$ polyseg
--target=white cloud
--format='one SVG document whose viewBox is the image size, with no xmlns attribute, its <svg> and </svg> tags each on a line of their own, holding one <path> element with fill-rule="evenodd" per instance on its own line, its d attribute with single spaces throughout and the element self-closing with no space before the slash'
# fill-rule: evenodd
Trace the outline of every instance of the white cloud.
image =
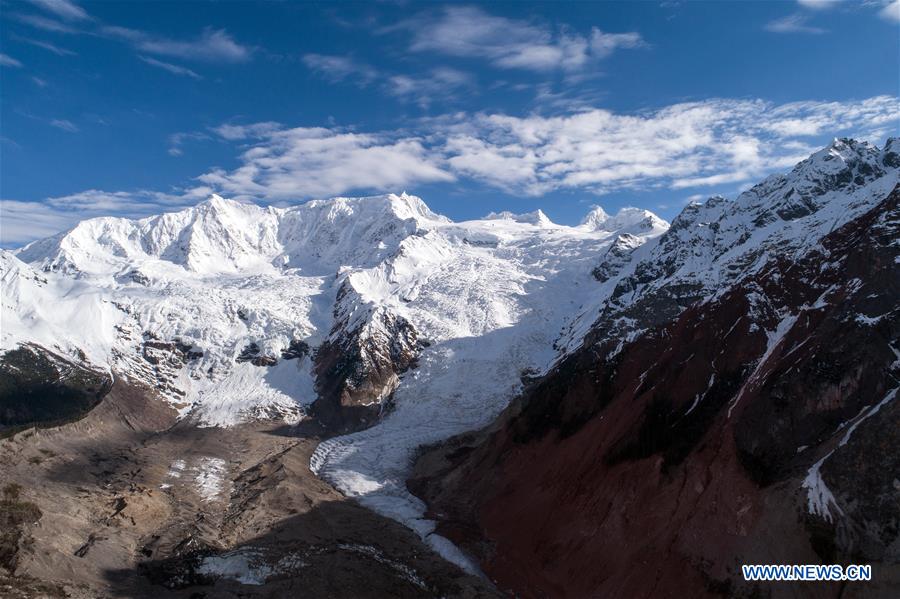
<svg viewBox="0 0 900 599">
<path fill-rule="evenodd" d="M 606 57 L 618 48 L 633 48 L 645 45 L 640 35 L 635 32 L 609 34 L 594 28 L 590 38 L 563 30 L 556 33 L 544 25 L 489 15 L 479 8 L 470 6 L 449 6 L 438 14 L 421 15 L 389 29 L 403 28 L 412 34 L 411 51 L 433 51 L 452 56 L 486 59 L 496 67 L 540 71 L 581 69 L 592 59 Z"/>
<path fill-rule="evenodd" d="M 241 155 L 242 166 L 230 171 L 217 168 L 197 178 L 206 185 L 236 198 L 263 198 L 269 200 L 298 199 L 336 195 L 353 191 L 382 191 L 424 182 L 451 181 L 454 177 L 436 164 L 438 158 L 431 155 L 420 139 L 412 137 L 393 139 L 386 135 L 357 133 L 330 129 L 301 127 L 263 132 L 258 142 Z"/>
<path fill-rule="evenodd" d="M 438 67 L 419 75 L 407 74 L 392 74 L 379 71 L 373 67 L 345 56 L 306 54 L 302 57 L 306 66 L 332 83 L 349 82 L 361 88 L 367 87 L 378 82 L 378 88 L 387 95 L 416 104 L 423 108 L 428 108 L 436 99 L 445 100 L 452 99 L 461 88 L 474 88 L 474 79 L 467 73 L 451 67 Z"/>
<path fill-rule="evenodd" d="M 13 16 L 18 20 L 33 27 L 47 31 L 58 33 L 74 34 L 82 32 L 60 21 L 36 15 L 26 14 L 17 14 Z"/>
<path fill-rule="evenodd" d="M 639 34 L 635 32 L 621 33 L 605 33 L 596 28 L 593 28 L 591 38 L 591 47 L 597 56 L 602 57 L 607 56 L 619 48 L 638 48 L 646 45 Z"/>
<path fill-rule="evenodd" d="M 90 18 L 87 12 L 82 8 L 76 4 L 68 0 L 28 0 L 33 4 L 57 16 L 66 20 L 87 20 Z"/>
<path fill-rule="evenodd" d="M 141 217 L 181 208 L 194 204 L 202 197 L 194 194 L 169 194 L 145 190 L 130 192 L 106 192 L 101 190 L 91 189 L 74 194 L 49 198 L 39 202 L 27 202 L 15 200 L 0 200 L 0 246 L 18 246 L 33 240 L 49 236 L 68 229 L 86 218 L 114 215 L 126 215 L 130 217 Z"/>
<path fill-rule="evenodd" d="M 474 88 L 474 80 L 469 74 L 449 67 L 438 67 L 423 76 L 396 75 L 389 77 L 383 87 L 385 93 L 401 99 L 413 102 L 426 109 L 437 99 L 444 101 L 454 97 L 461 88 Z"/>
<path fill-rule="evenodd" d="M 165 70 L 173 74 L 181 76 L 187 76 L 196 79 L 202 79 L 202 77 L 194 71 L 188 68 L 166 62 L 157 60 L 153 58 L 138 55 L 138 58 L 142 61 L 148 64 Z"/>
<path fill-rule="evenodd" d="M 41 78 L 36 76 L 32 76 L 31 79 L 33 83 L 39 87 L 44 88 L 42 87 L 47 87 L 48 83 L 47 81 Z"/>
<path fill-rule="evenodd" d="M 22 68 L 22 63 L 14 58 L 11 57 L 5 54 L 0 53 L 0 66 L 18 68 Z"/>
<path fill-rule="evenodd" d="M 191 60 L 214 62 L 244 62 L 250 59 L 253 50 L 236 42 L 226 31 L 207 28 L 197 39 L 189 41 L 171 39 L 154 35 L 143 31 L 116 26 L 105 26 L 100 29 L 104 34 L 129 43 L 142 52 Z"/>
<path fill-rule="evenodd" d="M 33 240 L 53 235 L 74 225 L 79 219 L 77 213 L 63 214 L 44 203 L 38 202 L 24 202 L 12 200 L 0 200 L 0 245 L 7 246 L 18 246 Z"/>
<path fill-rule="evenodd" d="M 169 136 L 169 146 L 167 153 L 172 156 L 179 156 L 183 155 L 183 145 L 189 141 L 201 141 L 209 139 L 211 137 L 205 133 L 199 132 L 179 132 Z"/>
<path fill-rule="evenodd" d="M 357 85 L 363 87 L 375 80 L 378 75 L 377 70 L 367 65 L 356 62 L 350 57 L 310 53 L 303 56 L 302 60 L 307 67 L 321 75 L 331 82 L 337 82 L 352 78 Z"/>
<path fill-rule="evenodd" d="M 235 169 L 213 168 L 198 177 L 196 186 L 166 194 L 148 191 L 110 193 L 94 190 L 30 204 L 36 212 L 35 227 L 50 227 L 55 219 L 77 219 L 100 214 L 144 215 L 192 203 L 212 192 L 241 199 L 280 202 L 355 193 L 399 191 L 428 183 L 447 183 L 463 179 L 516 194 L 537 196 L 562 189 L 597 194 L 623 190 L 656 192 L 655 202 L 689 195 L 694 199 L 701 190 L 728 192 L 758 181 L 770 173 L 784 171 L 823 145 L 830 136 L 845 135 L 881 142 L 883 133 L 897 130 L 900 120 L 900 100 L 893 96 L 879 96 L 856 101 L 834 102 L 811 101 L 776 104 L 760 100 L 717 99 L 678 104 L 628 115 L 596 108 L 556 116 L 454 113 L 415 121 L 411 129 L 392 132 L 359 132 L 344 128 L 286 127 L 273 122 L 222 125 L 210 130 L 223 140 L 243 147 Z M 173 135 L 172 147 L 180 151 L 182 142 L 207 133 Z"/>
<path fill-rule="evenodd" d="M 233 141 L 265 137 L 283 128 L 281 124 L 276 122 L 269 121 L 245 125 L 223 124 L 211 130 L 227 141 Z"/>
<path fill-rule="evenodd" d="M 77 54 L 70 50 L 60 47 L 48 42 L 40 40 L 24 39 L 25 42 L 49 51 L 59 56 L 73 56 Z"/>
<path fill-rule="evenodd" d="M 52 126 L 71 133 L 79 132 L 79 128 L 75 124 L 68 120 L 64 119 L 53 119 L 48 122 Z"/>
<path fill-rule="evenodd" d="M 622 189 L 686 188 L 755 180 L 771 172 L 791 166 L 815 149 L 808 136 L 841 133 L 860 136 L 879 127 L 896 126 L 900 120 L 897 98 L 882 96 L 855 102 L 804 102 L 776 105 L 760 100 L 717 100 L 679 104 L 633 116 L 595 109 L 565 116 L 547 117 L 537 116 L 475 115 L 444 126 L 445 143 L 440 149 L 453 172 L 518 194 L 539 195 L 558 189 L 579 189 L 600 194 Z"/>
<path fill-rule="evenodd" d="M 881 18 L 888 21 L 896 23 L 900 23 L 900 0 L 894 0 L 887 3 L 878 13 Z"/>
<path fill-rule="evenodd" d="M 172 194 L 148 190 L 140 190 L 128 192 L 110 192 L 94 189 L 90 189 L 78 193 L 48 198 L 44 204 L 60 211 L 73 211 L 90 215 L 130 212 L 132 214 L 153 214 L 162 209 L 184 206 L 197 199 L 197 195 L 180 193 Z"/>
<path fill-rule="evenodd" d="M 216 169 L 200 178 L 207 186 L 244 197 L 291 199 L 339 194 L 352 190 L 387 191 L 429 181 L 449 181 L 456 177 L 468 178 L 515 194 L 538 195 L 561 189 L 576 189 L 600 194 L 625 189 L 637 190 L 717 186 L 755 180 L 771 172 L 791 166 L 815 149 L 810 137 L 839 134 L 860 135 L 899 123 L 897 98 L 882 96 L 854 102 L 800 102 L 778 105 L 759 100 L 713 100 L 675 105 L 637 114 L 620 114 L 595 108 L 561 116 L 512 116 L 501 114 L 453 114 L 421 121 L 418 130 L 401 134 L 357 133 L 336 129 L 310 128 L 283 129 L 274 123 L 222 126 L 214 130 L 225 139 L 254 141 L 241 158 L 242 165 L 231 171 Z"/>
<path fill-rule="evenodd" d="M 842 0 L 797 0 L 798 4 L 806 8 L 814 10 L 818 10 L 827 9 L 835 6 Z"/>
<path fill-rule="evenodd" d="M 68 21 L 91 21 L 89 25 L 83 28 L 77 28 L 67 23 L 33 14 L 13 14 L 14 18 L 33 27 L 56 33 L 79 34 L 107 37 L 129 44 L 141 53 L 200 61 L 232 63 L 248 62 L 253 53 L 253 48 L 238 43 L 223 29 L 205 28 L 197 38 L 192 40 L 178 40 L 154 34 L 146 31 L 115 25 L 105 24 L 98 20 L 92 19 L 83 9 L 69 0 L 28 0 L 33 3 Z M 75 54 L 69 51 L 61 49 L 47 42 L 28 40 L 28 42 L 61 55 Z"/>
<path fill-rule="evenodd" d="M 813 26 L 807 24 L 808 20 L 807 16 L 799 14 L 793 14 L 771 21 L 765 25 L 765 29 L 770 32 L 779 33 L 798 33 L 819 34 L 826 33 L 825 29 Z"/>
</svg>

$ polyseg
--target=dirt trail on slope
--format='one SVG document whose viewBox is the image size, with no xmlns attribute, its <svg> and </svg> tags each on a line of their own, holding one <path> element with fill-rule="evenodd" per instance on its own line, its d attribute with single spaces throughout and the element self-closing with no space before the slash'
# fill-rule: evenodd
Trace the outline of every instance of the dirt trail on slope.
<svg viewBox="0 0 900 599">
<path fill-rule="evenodd" d="M 228 429 L 199 428 L 175 422 L 175 412 L 143 390 L 117 384 L 101 404 L 81 421 L 51 429 L 24 431 L 0 442 L 0 487 L 18 487 L 18 501 L 35 506 L 40 514 L 36 522 L 24 522 L 14 543 L 14 555 L 5 566 L 14 576 L 0 576 L 0 597 L 267 597 L 318 596 L 341 597 L 471 597 L 496 596 L 490 586 L 447 563 L 425 546 L 413 532 L 352 502 L 309 472 L 309 458 L 323 431 L 313 420 L 291 427 L 273 423 L 256 423 Z"/>
</svg>

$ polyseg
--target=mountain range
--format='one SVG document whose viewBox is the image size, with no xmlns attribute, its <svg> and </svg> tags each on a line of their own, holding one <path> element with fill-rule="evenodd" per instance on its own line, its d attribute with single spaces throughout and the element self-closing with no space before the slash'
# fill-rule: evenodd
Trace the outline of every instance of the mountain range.
<svg viewBox="0 0 900 599">
<path fill-rule="evenodd" d="M 352 555 L 386 574 L 392 594 L 650 597 L 681 589 L 681 596 L 855 596 L 853 587 L 836 583 L 784 591 L 740 579 L 741 563 L 874 563 L 877 578 L 865 591 L 888 593 L 900 583 L 900 484 L 898 478 L 900 339 L 900 139 L 891 138 L 882 146 L 840 138 L 783 174 L 772 175 L 733 199 L 717 196 L 687 205 L 671 224 L 644 210 L 629 207 L 612 216 L 595 206 L 578 226 L 555 225 L 543 212 L 492 214 L 480 220 L 453 223 L 410 194 L 314 201 L 285 209 L 213 197 L 189 209 L 137 220 L 99 217 L 14 251 L 1 250 L 2 322 L 0 333 L 0 465 L 44 515 L 31 529 L 23 522 L 0 564 L 16 576 L 118 596 L 126 579 L 135 597 L 159 585 L 185 593 L 212 584 L 221 594 L 285 583 L 322 555 Z M 411 562 L 395 548 L 356 542 L 352 531 L 287 552 L 283 537 L 262 539 L 298 510 L 331 510 L 345 497 L 366 509 L 345 516 L 355 523 L 372 511 L 393 540 L 407 534 L 452 564 Z M 92 518 L 87 505 L 100 498 L 181 516 L 177 527 L 122 521 L 126 507 Z M 78 463 L 85 445 L 109 464 L 92 463 L 90 483 L 59 472 Z M 86 487 L 76 524 L 49 504 Z M 44 555 L 65 525 L 79 532 L 57 558 Z M 75 573 L 88 550 L 96 556 L 91 575 Z M 290 502 L 321 493 L 303 509 Z M 228 450 L 242 445 L 252 460 Z"/>
</svg>

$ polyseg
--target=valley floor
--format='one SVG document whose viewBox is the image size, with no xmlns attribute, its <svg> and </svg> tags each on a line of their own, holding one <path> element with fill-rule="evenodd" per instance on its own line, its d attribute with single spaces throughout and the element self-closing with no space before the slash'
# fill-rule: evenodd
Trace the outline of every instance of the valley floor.
<svg viewBox="0 0 900 599">
<path fill-rule="evenodd" d="M 118 384 L 97 408 L 81 421 L 52 429 L 24 431 L 0 442 L 0 469 L 4 493 L 3 510 L 31 504 L 41 513 L 36 522 L 22 521 L 14 531 L 18 538 L 3 536 L 14 552 L 0 553 L 16 576 L 0 578 L 0 597 L 286 597 L 295 595 L 350 597 L 496 596 L 489 584 L 458 569 L 431 551 L 412 531 L 345 498 L 309 470 L 309 457 L 322 436 L 321 426 L 308 420 L 295 427 L 263 422 L 230 428 L 199 428 L 175 423 L 174 413 L 139 390 Z"/>
</svg>

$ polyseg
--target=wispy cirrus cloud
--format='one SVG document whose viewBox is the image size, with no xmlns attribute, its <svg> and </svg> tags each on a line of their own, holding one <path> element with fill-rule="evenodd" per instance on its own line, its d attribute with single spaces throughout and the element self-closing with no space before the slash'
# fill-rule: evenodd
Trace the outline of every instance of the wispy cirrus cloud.
<svg viewBox="0 0 900 599">
<path fill-rule="evenodd" d="M 79 5 L 69 0 L 27 0 L 32 4 L 49 12 L 60 18 L 73 21 L 82 21 L 90 19 L 88 13 Z"/>
<path fill-rule="evenodd" d="M 900 0 L 889 0 L 881 9 L 878 14 L 884 20 L 895 23 L 900 23 Z"/>
<path fill-rule="evenodd" d="M 68 120 L 64 119 L 53 119 L 49 121 L 50 125 L 54 127 L 70 133 L 75 133 L 80 130 L 75 124 Z"/>
<path fill-rule="evenodd" d="M 77 28 L 57 20 L 38 15 L 28 14 L 14 14 L 13 18 L 32 27 L 53 33 L 74 34 L 84 33 Z"/>
<path fill-rule="evenodd" d="M 19 68 L 23 66 L 20 61 L 8 55 L 0 53 L 0 66 L 6 67 Z"/>
<path fill-rule="evenodd" d="M 31 45 L 41 48 L 59 56 L 75 56 L 76 52 L 58 46 L 47 41 L 16 37 L 19 40 Z"/>
<path fill-rule="evenodd" d="M 770 32 L 777 33 L 795 33 L 818 34 L 826 33 L 826 29 L 810 25 L 808 16 L 800 14 L 792 14 L 769 22 L 765 25 L 764 29 Z"/>
<path fill-rule="evenodd" d="M 224 139 L 230 141 L 235 141 L 264 138 L 284 128 L 279 122 L 267 121 L 244 125 L 236 124 L 223 124 L 213 128 L 212 131 Z"/>
<path fill-rule="evenodd" d="M 104 23 L 88 14 L 82 7 L 69 0 L 28 0 L 34 5 L 52 14 L 54 18 L 33 14 L 16 13 L 12 16 L 19 21 L 41 30 L 54 33 L 94 35 L 113 39 L 129 44 L 140 53 L 198 61 L 230 63 L 246 62 L 252 57 L 253 49 L 236 41 L 226 30 L 206 27 L 196 39 L 177 39 L 142 30 Z M 62 55 L 69 51 L 62 51 L 47 42 L 31 42 Z"/>
<path fill-rule="evenodd" d="M 428 108 L 438 97 L 443 101 L 455 98 L 457 93 L 463 89 L 475 89 L 474 78 L 467 73 L 450 67 L 437 67 L 421 75 L 394 75 L 389 77 L 382 87 L 385 93 L 403 100 L 411 101 L 423 108 Z"/>
<path fill-rule="evenodd" d="M 821 13 L 841 7 L 846 11 L 855 10 L 863 10 L 868 11 L 875 8 L 879 17 L 884 20 L 895 23 L 900 23 L 900 0 L 868 0 L 858 3 L 852 3 L 841 0 L 796 0 L 799 7 L 806 10 L 789 15 L 769 22 L 764 26 L 765 30 L 776 33 L 798 33 L 817 34 L 828 33 L 826 29 L 809 24 L 813 13 Z"/>
<path fill-rule="evenodd" d="M 572 71 L 586 66 L 593 59 L 605 58 L 619 48 L 637 48 L 647 46 L 638 32 L 608 33 L 594 27 L 589 37 L 563 29 L 556 31 L 545 25 L 490 15 L 480 8 L 471 6 L 449 6 L 438 12 L 419 15 L 385 30 L 403 29 L 411 35 L 410 49 L 415 52 L 434 52 L 456 57 L 485 59 L 498 68 L 540 71 L 563 70 Z"/>
<path fill-rule="evenodd" d="M 416 104 L 423 108 L 429 107 L 438 98 L 445 101 L 454 98 L 458 91 L 465 88 L 475 89 L 475 81 L 471 75 L 458 69 L 444 66 L 432 68 L 421 73 L 405 74 L 382 72 L 367 64 L 359 62 L 348 56 L 309 54 L 303 56 L 303 62 L 313 71 L 332 83 L 346 82 L 361 88 L 375 85 L 386 95 Z"/>
<path fill-rule="evenodd" d="M 139 55 L 138 58 L 145 63 L 162 69 L 179 76 L 187 76 L 198 80 L 203 78 L 198 73 L 188 68 L 159 60 L 149 57 Z"/>
<path fill-rule="evenodd" d="M 327 55 L 310 53 L 303 56 L 302 60 L 307 67 L 330 82 L 342 82 L 349 79 L 358 86 L 363 87 L 373 82 L 378 76 L 378 70 L 366 64 L 359 63 L 350 56 Z"/>
<path fill-rule="evenodd" d="M 603 58 L 620 48 L 639 48 L 647 45 L 638 32 L 608 33 L 594 27 L 588 37 L 562 28 L 556 32 L 546 25 L 490 15 L 480 8 L 472 6 L 449 6 L 438 13 L 421 14 L 386 30 L 403 29 L 411 35 L 410 49 L 415 52 L 435 52 L 451 56 L 486 59 L 496 67 L 507 69 L 522 69 L 534 71 L 548 71 L 560 69 L 570 71 L 580 69 L 595 59 Z"/>
<path fill-rule="evenodd" d="M 184 144 L 190 141 L 202 141 L 210 139 L 209 135 L 203 132 L 179 132 L 169 136 L 169 147 L 167 151 L 168 154 L 175 157 L 184 155 L 183 148 Z"/>
<path fill-rule="evenodd" d="M 797 0 L 797 3 L 803 7 L 815 10 L 821 10 L 831 8 L 836 6 L 843 0 Z"/>
<path fill-rule="evenodd" d="M 144 31 L 117 26 L 103 26 L 100 31 L 105 35 L 128 42 L 138 50 L 146 53 L 199 61 L 240 63 L 249 60 L 252 54 L 252 49 L 237 42 L 224 30 L 207 28 L 195 40 L 178 40 L 152 34 Z"/>
</svg>

